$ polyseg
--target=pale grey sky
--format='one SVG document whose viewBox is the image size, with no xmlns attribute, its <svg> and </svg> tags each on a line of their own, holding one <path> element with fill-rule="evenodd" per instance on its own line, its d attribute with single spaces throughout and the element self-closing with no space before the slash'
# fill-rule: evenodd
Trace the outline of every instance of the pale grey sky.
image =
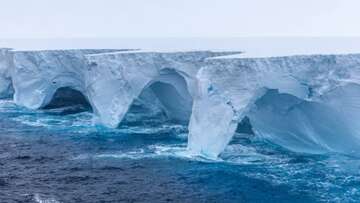
<svg viewBox="0 0 360 203">
<path fill-rule="evenodd" d="M 354 0 L 0 0 L 0 38 L 55 38 L 96 37 L 101 38 L 114 37 L 118 38 L 125 37 L 231 37 L 254 36 L 360 36 L 360 28 L 359 24 L 360 16 L 360 0 Z"/>
</svg>

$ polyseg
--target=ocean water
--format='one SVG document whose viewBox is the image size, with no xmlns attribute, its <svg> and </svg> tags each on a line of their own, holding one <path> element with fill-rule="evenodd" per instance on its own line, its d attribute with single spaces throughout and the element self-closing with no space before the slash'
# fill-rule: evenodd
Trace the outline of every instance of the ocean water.
<svg viewBox="0 0 360 203">
<path fill-rule="evenodd" d="M 216 160 L 190 156 L 186 151 L 187 133 L 186 126 L 166 121 L 162 117 L 150 116 L 139 110 L 130 112 L 118 129 L 108 129 L 95 124 L 91 113 L 85 108 L 76 106 L 35 111 L 25 109 L 17 106 L 10 100 L 1 100 L 0 105 L 0 202 L 31 202 L 46 203 L 69 202 L 292 202 L 360 202 L 360 157 L 354 157 L 338 154 L 315 155 L 294 153 L 254 136 L 238 134 L 220 157 Z"/>
</svg>

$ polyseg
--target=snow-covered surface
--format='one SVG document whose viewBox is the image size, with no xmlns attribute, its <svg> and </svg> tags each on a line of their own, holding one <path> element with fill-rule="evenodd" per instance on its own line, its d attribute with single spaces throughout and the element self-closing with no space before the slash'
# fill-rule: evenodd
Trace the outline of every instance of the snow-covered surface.
<svg viewBox="0 0 360 203">
<path fill-rule="evenodd" d="M 118 49 L 140 49 L 148 51 L 187 51 L 202 50 L 225 51 L 241 51 L 246 53 L 240 56 L 253 58 L 260 57 L 288 56 L 295 55 L 331 54 L 360 53 L 360 37 L 244 37 L 240 38 L 137 38 L 111 39 L 70 39 L 0 39 L 0 47 L 10 47 L 19 50 L 38 50 L 61 49 L 101 49 L 105 48 Z"/>
</svg>

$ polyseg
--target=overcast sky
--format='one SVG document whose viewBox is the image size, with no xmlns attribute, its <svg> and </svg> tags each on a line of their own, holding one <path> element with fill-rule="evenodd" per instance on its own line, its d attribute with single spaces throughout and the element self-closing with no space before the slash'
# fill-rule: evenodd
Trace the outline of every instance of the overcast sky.
<svg viewBox="0 0 360 203">
<path fill-rule="evenodd" d="M 360 36 L 360 0 L 355 0 L 0 0 L 0 38 L 50 38 L 97 37 L 102 38 L 115 37 L 218 37 L 269 36 Z"/>
</svg>

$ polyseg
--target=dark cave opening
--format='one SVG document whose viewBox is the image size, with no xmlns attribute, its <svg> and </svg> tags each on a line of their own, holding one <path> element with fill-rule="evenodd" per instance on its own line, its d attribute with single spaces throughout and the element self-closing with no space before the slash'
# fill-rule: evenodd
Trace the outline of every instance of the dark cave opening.
<svg viewBox="0 0 360 203">
<path fill-rule="evenodd" d="M 81 112 L 88 111 L 92 112 L 92 108 L 86 97 L 79 91 L 73 89 L 69 87 L 64 87 L 57 89 L 57 90 L 48 104 L 41 109 L 45 110 L 50 113 L 69 114 L 79 113 Z"/>
</svg>

